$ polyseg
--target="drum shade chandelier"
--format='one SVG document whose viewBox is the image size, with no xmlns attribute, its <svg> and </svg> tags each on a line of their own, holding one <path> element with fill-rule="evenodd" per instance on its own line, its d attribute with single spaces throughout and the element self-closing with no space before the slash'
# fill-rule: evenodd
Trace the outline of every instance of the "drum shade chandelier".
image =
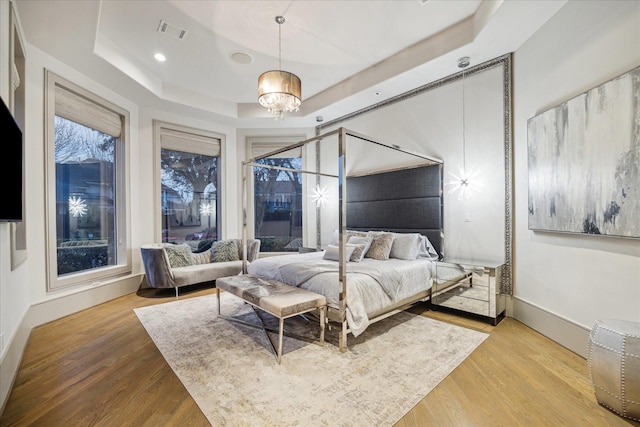
<svg viewBox="0 0 640 427">
<path fill-rule="evenodd" d="M 278 50 L 278 70 L 273 70 L 265 72 L 258 77 L 258 100 L 261 105 L 276 116 L 276 119 L 282 119 L 285 112 L 297 112 L 301 104 L 301 81 L 299 77 L 292 73 L 282 70 L 281 61 L 281 33 L 282 25 L 285 21 L 284 16 L 276 16 L 275 20 L 278 24 L 279 41 Z"/>
</svg>

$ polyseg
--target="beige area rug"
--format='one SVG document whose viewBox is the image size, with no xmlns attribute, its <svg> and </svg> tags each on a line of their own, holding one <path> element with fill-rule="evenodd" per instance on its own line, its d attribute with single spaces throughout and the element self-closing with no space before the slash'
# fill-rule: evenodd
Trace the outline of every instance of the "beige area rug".
<svg viewBox="0 0 640 427">
<path fill-rule="evenodd" d="M 349 336 L 347 353 L 338 351 L 336 330 L 327 331 L 327 344 L 323 346 L 284 336 L 282 365 L 278 365 L 272 348 L 263 331 L 218 318 L 216 295 L 206 295 L 133 310 L 167 361 L 213 426 L 391 426 L 412 408 L 474 350 L 489 335 L 409 313 L 402 312 L 372 325 L 360 337 Z M 252 308 L 233 295 L 222 293 L 222 315 L 239 317 L 254 324 L 260 322 Z M 285 320 L 285 329 L 298 333 L 304 330 L 310 336 L 317 335 L 318 325 L 296 317 Z M 275 319 L 268 315 L 260 314 L 270 324 Z M 277 345 L 277 333 L 271 337 Z"/>
</svg>

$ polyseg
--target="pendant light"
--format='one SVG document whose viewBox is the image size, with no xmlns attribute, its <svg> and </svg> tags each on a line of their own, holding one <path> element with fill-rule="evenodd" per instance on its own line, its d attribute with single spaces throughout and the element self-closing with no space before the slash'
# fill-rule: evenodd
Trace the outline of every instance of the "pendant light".
<svg viewBox="0 0 640 427">
<path fill-rule="evenodd" d="M 463 69 L 462 80 L 462 129 L 463 133 L 462 140 L 462 148 L 463 154 L 462 165 L 458 165 L 458 174 L 451 172 L 448 173 L 452 176 L 453 180 L 445 184 L 452 186 L 448 193 L 451 194 L 458 192 L 458 200 L 468 199 L 474 191 L 479 191 L 476 181 L 480 171 L 473 165 L 467 170 L 466 159 L 466 137 L 465 114 L 465 91 L 464 78 L 465 76 L 464 69 L 470 65 L 470 58 L 465 56 L 458 60 L 458 67 Z"/>
<path fill-rule="evenodd" d="M 275 20 L 278 24 L 279 41 L 278 54 L 278 70 L 273 70 L 265 72 L 258 77 L 258 100 L 261 105 L 276 116 L 276 119 L 283 119 L 285 112 L 297 112 L 301 104 L 301 81 L 299 77 L 292 73 L 282 70 L 281 61 L 281 33 L 282 25 L 285 21 L 284 16 L 276 16 Z"/>
</svg>

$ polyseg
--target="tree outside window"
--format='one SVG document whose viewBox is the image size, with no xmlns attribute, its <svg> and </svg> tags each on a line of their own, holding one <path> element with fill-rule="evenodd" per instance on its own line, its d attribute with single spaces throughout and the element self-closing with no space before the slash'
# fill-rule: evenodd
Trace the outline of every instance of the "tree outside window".
<svg viewBox="0 0 640 427">
<path fill-rule="evenodd" d="M 253 167 L 254 181 L 255 237 L 261 241 L 261 252 L 278 252 L 297 251 L 302 245 L 302 174 L 289 170 Z M 288 169 L 301 169 L 301 158 L 274 158 L 260 159 L 257 163 Z"/>
<path fill-rule="evenodd" d="M 218 157 L 169 149 L 161 149 L 161 198 L 162 220 L 162 241 L 170 243 L 187 243 L 196 251 L 205 249 L 211 246 L 212 242 L 218 239 L 218 187 L 217 183 L 218 171 Z"/>
</svg>

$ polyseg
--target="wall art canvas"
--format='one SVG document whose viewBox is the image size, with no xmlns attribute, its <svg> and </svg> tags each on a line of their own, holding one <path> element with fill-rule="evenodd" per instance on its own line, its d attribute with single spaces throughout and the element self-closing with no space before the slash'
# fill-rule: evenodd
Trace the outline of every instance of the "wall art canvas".
<svg viewBox="0 0 640 427">
<path fill-rule="evenodd" d="M 529 229 L 538 230 L 640 238 L 640 66 L 625 74 L 605 83 L 536 116 L 528 120 L 528 174 L 529 179 L 528 208 Z"/>
</svg>

